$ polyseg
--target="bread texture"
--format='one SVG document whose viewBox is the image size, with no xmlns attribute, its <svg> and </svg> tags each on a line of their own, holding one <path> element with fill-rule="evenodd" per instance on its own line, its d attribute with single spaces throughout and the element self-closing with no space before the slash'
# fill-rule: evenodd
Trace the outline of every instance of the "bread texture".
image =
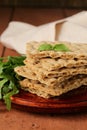
<svg viewBox="0 0 87 130">
<path fill-rule="evenodd" d="M 87 85 L 87 44 L 74 43 L 62 42 L 54 41 L 56 42 L 41 41 L 43 42 L 31 42 L 27 44 L 26 49 L 26 58 L 24 61 L 25 66 L 19 66 L 14 69 L 17 74 L 25 78 L 23 79 L 25 80 L 20 81 L 20 85 L 22 89 L 30 92 L 42 97 L 47 98 L 58 96 L 59 96 L 68 92 L 74 89 L 74 90 L 82 86 Z M 57 44 L 63 44 L 69 48 L 69 51 L 63 52 L 65 51 L 56 51 L 52 50 L 46 51 L 40 51 L 38 50 L 39 46 L 43 44 L 43 43 L 47 43 L 53 46 Z"/>
<path fill-rule="evenodd" d="M 26 49 L 27 47 L 26 51 L 27 57 L 30 57 L 36 60 L 40 58 L 40 59 L 43 58 L 47 57 L 61 59 L 59 58 L 64 59 L 69 59 L 67 60 L 72 59 L 76 59 L 74 58 L 79 59 L 83 59 L 81 60 L 86 59 L 87 61 L 87 44 L 85 43 L 82 44 L 78 43 L 61 42 L 55 41 L 57 42 L 48 42 L 44 41 L 46 42 L 42 41 L 44 42 L 32 42 L 28 43 Z M 60 52 L 56 51 L 38 51 L 38 47 L 42 44 L 44 43 L 48 43 L 52 45 L 59 44 L 61 44 L 59 43 L 66 45 L 70 50 L 71 51 L 67 52 L 67 54 L 66 56 L 66 52 L 64 52 L 58 51 Z"/>
</svg>

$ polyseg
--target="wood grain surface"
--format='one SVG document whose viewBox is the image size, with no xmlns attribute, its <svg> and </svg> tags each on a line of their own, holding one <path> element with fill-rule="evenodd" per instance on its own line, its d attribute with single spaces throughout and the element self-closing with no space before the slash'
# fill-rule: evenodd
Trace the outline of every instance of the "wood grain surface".
<svg viewBox="0 0 87 130">
<path fill-rule="evenodd" d="M 0 102 L 0 130 L 39 130 L 86 130 L 87 126 L 87 112 L 76 113 L 70 114 L 45 114 L 47 113 L 41 114 L 31 113 L 27 111 L 26 107 L 22 108 L 24 109 L 19 109 L 14 105 L 12 103 L 12 107 L 11 111 L 7 111 L 7 110 L 4 103 L 1 100 Z M 0 34 L 2 33 L 7 26 L 10 21 L 15 20 L 30 23 L 35 25 L 39 25 L 50 22 L 70 16 L 80 11 L 81 10 L 73 10 L 63 9 L 65 10 L 59 9 L 38 9 L 20 8 L 13 8 L 15 9 L 9 8 L 0 8 Z M 0 56 L 6 56 L 11 55 L 11 56 L 15 55 L 19 55 L 18 53 L 13 50 L 6 48 L 1 44 L 0 45 Z"/>
<path fill-rule="evenodd" d="M 25 90 L 20 90 L 20 92 L 18 94 L 11 97 L 12 103 L 14 103 L 17 108 L 21 110 L 22 109 L 26 107 L 26 110 L 30 112 L 37 113 L 46 114 L 50 113 L 48 114 L 64 114 L 75 113 L 87 111 L 87 88 L 83 86 L 81 87 L 80 88 L 75 90 L 75 91 L 73 90 L 69 92 L 58 97 L 57 97 L 46 99 L 31 93 L 27 92 L 23 91 Z"/>
</svg>

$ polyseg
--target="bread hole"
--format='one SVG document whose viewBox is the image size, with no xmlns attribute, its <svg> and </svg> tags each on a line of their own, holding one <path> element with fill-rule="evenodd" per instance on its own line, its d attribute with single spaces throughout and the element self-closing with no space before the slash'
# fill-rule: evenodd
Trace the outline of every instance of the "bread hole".
<svg viewBox="0 0 87 130">
<path fill-rule="evenodd" d="M 58 57 L 54 59 L 56 60 L 54 61 L 57 61 L 62 58 Z"/>
<path fill-rule="evenodd" d="M 79 59 L 75 57 L 74 60 L 77 61 Z"/>
<path fill-rule="evenodd" d="M 33 76 L 36 76 L 35 72 L 34 74 L 33 72 Z"/>
</svg>

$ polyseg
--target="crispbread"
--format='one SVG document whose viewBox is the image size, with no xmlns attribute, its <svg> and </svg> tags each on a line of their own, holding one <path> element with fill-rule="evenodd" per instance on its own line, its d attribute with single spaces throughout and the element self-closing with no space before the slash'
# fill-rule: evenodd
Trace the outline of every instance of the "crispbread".
<svg viewBox="0 0 87 130">
<path fill-rule="evenodd" d="M 40 83 L 45 84 L 49 89 L 49 87 L 53 88 L 57 85 L 59 85 L 67 80 L 71 79 L 72 77 L 78 75 L 78 74 L 82 75 L 83 74 L 87 74 L 87 69 L 85 69 L 81 68 L 77 70 L 78 69 L 71 69 L 71 74 L 66 75 L 62 74 L 61 75 L 61 76 L 56 75 L 56 77 L 49 77 L 51 78 L 47 77 L 42 77 L 44 76 L 39 73 L 35 73 L 35 71 L 33 71 L 26 66 L 20 66 L 22 67 L 17 67 L 15 68 L 15 72 L 16 72 L 20 75 L 28 79 L 35 80 L 39 81 Z M 69 70 L 65 72 L 68 72 L 69 71 L 70 74 L 70 70 Z"/>
<path fill-rule="evenodd" d="M 65 52 L 63 51 L 53 51 L 55 50 L 47 51 L 39 51 L 38 48 L 42 43 L 46 43 L 44 42 L 29 42 L 31 43 L 27 44 L 27 51 L 26 58 L 24 61 L 25 66 L 17 67 L 14 69 L 17 74 L 24 77 L 25 79 L 19 82 L 22 88 L 22 89 L 26 90 L 32 93 L 34 93 L 45 98 L 53 97 L 54 96 L 58 96 L 69 91 L 80 87 L 83 85 L 87 85 L 87 44 L 74 43 L 62 42 L 45 42 L 53 45 L 62 43 L 66 45 L 69 49 L 70 50 Z"/>
<path fill-rule="evenodd" d="M 50 58 L 45 58 L 38 60 L 38 62 L 35 61 L 37 60 L 34 60 L 30 58 L 31 59 L 27 58 L 24 60 L 25 65 L 31 67 L 32 68 L 36 68 L 34 67 L 39 68 L 40 68 L 44 69 L 48 71 L 57 70 L 58 72 L 58 69 L 61 69 L 65 67 L 69 68 L 74 67 L 81 67 L 87 65 L 87 60 L 79 60 L 69 59 L 71 60 L 58 59 L 58 60 Z"/>
<path fill-rule="evenodd" d="M 49 89 L 41 84 L 37 83 L 32 83 L 32 80 L 26 79 L 25 79 L 22 81 L 20 81 L 20 84 L 22 88 L 23 89 L 30 92 L 42 97 L 47 98 L 53 97 L 54 96 L 58 96 L 71 90 L 74 89 L 78 88 L 78 87 L 83 85 L 87 85 L 87 76 L 86 78 L 80 79 L 80 78 L 74 81 L 73 85 L 71 81 L 71 85 L 69 82 L 70 85 L 65 84 L 65 86 L 63 87 L 56 87 L 56 89 L 49 88 Z"/>
<path fill-rule="evenodd" d="M 29 69 L 25 66 L 19 66 L 15 68 L 14 67 L 14 71 L 19 75 L 23 77 L 28 78 L 30 77 L 30 79 L 37 80 L 36 74 L 35 73 L 30 70 L 32 69 Z"/>
<path fill-rule="evenodd" d="M 81 59 L 86 59 L 87 61 L 87 44 L 83 43 L 85 44 L 76 43 L 62 42 L 54 41 L 56 42 L 49 42 L 46 41 L 42 42 L 33 42 L 27 43 L 27 49 L 26 53 L 28 58 L 28 56 L 34 59 L 40 59 L 46 57 L 54 58 L 69 59 L 76 59 L 74 58 Z M 38 47 L 43 43 L 46 43 L 44 42 L 49 43 L 53 45 L 62 43 L 66 45 L 70 50 L 69 52 L 64 52 L 50 51 L 40 51 L 42 52 L 38 51 Z"/>
<path fill-rule="evenodd" d="M 75 74 L 73 75 L 77 74 L 81 73 L 80 74 L 82 73 L 83 74 L 87 74 L 87 67 L 83 66 L 85 67 L 80 67 L 74 68 L 76 67 L 72 68 L 74 67 L 70 68 L 62 68 L 61 70 L 53 71 L 48 71 L 44 69 L 40 68 L 33 67 L 33 68 L 28 66 L 26 70 L 28 73 L 28 70 L 32 69 L 31 70 L 35 75 L 36 76 L 39 78 L 40 76 L 40 79 L 46 80 L 44 79 L 49 78 L 47 79 L 52 78 L 57 78 L 63 76 L 61 77 L 65 76 L 63 77 L 67 76 Z"/>
</svg>

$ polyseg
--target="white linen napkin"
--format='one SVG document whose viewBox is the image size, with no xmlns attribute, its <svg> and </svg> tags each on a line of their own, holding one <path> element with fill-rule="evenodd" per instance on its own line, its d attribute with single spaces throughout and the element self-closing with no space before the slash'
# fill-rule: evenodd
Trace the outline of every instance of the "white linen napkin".
<svg viewBox="0 0 87 130">
<path fill-rule="evenodd" d="M 34 26 L 30 24 L 21 22 L 15 21 L 10 22 L 8 26 L 1 35 L 0 38 L 0 42 L 6 46 L 7 47 L 15 50 L 19 53 L 21 54 L 25 54 L 26 52 L 26 43 L 28 43 L 30 41 L 64 41 L 80 43 L 87 43 L 87 11 L 83 11 L 79 13 L 70 17 L 60 20 L 49 23 L 42 25 L 38 26 Z"/>
</svg>

